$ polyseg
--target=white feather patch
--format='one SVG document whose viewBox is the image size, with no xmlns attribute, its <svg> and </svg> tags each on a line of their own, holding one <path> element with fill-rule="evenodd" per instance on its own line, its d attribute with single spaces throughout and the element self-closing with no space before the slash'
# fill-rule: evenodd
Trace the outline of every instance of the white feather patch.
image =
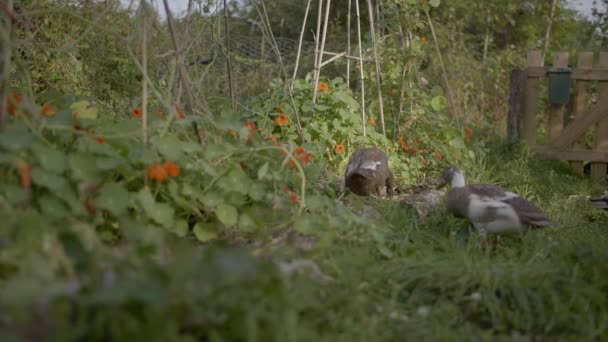
<svg viewBox="0 0 608 342">
<path fill-rule="evenodd" d="M 499 197 L 495 198 L 495 200 L 500 201 L 506 201 L 515 198 L 520 197 L 520 196 L 512 192 L 508 191 L 506 191 L 504 195 L 504 196 Z"/>
<path fill-rule="evenodd" d="M 381 164 L 381 162 L 379 161 L 373 161 L 367 160 L 363 162 L 362 162 L 360 166 L 360 168 L 366 169 L 368 170 L 375 171 Z"/>
<path fill-rule="evenodd" d="M 468 218 L 477 226 L 481 226 L 490 233 L 495 233 L 513 231 L 518 231 L 522 229 L 522 225 L 518 215 L 514 209 L 509 205 L 499 200 L 487 197 L 481 197 L 472 193 L 469 198 L 469 203 L 467 213 Z M 495 210 L 495 216 L 493 220 L 487 220 L 487 210 Z"/>
</svg>

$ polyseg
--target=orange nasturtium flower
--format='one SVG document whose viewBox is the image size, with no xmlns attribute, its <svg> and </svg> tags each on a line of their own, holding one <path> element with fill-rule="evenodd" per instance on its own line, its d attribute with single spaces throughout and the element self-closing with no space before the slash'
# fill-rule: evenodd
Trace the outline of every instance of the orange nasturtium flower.
<svg viewBox="0 0 608 342">
<path fill-rule="evenodd" d="M 376 126 L 376 120 L 372 117 L 370 117 L 368 121 L 368 123 L 372 126 Z"/>
<path fill-rule="evenodd" d="M 248 134 L 247 141 L 251 141 L 252 137 L 252 133 L 256 131 L 257 128 L 255 123 L 250 121 L 245 121 L 247 122 L 243 122 L 243 126 L 247 127 L 249 132 Z"/>
<path fill-rule="evenodd" d="M 428 42 L 426 38 L 427 37 L 422 36 L 420 39 L 423 44 L 427 44 Z"/>
<path fill-rule="evenodd" d="M 184 119 L 185 117 L 185 115 L 181 110 L 178 104 L 175 105 L 176 111 L 176 118 L 179 119 Z"/>
<path fill-rule="evenodd" d="M 265 137 L 264 140 L 265 141 L 277 142 L 277 138 L 273 136 L 268 136 L 270 137 Z"/>
<path fill-rule="evenodd" d="M 335 151 L 340 154 L 346 153 L 344 152 L 346 151 L 344 146 L 340 144 L 339 144 L 335 146 Z"/>
<path fill-rule="evenodd" d="M 408 145 L 401 136 L 400 138 L 399 136 L 398 142 L 403 150 L 407 150 L 408 146 Z"/>
<path fill-rule="evenodd" d="M 288 124 L 289 123 L 289 119 L 288 116 L 282 113 L 277 116 L 274 121 L 276 125 L 280 126 L 284 126 Z"/>
<path fill-rule="evenodd" d="M 297 204 L 298 200 L 298 197 L 296 193 L 289 190 L 290 189 L 286 186 L 285 185 L 282 189 L 282 192 L 286 194 L 288 198 L 292 203 Z"/>
<path fill-rule="evenodd" d="M 298 197 L 296 193 L 295 192 L 291 192 L 288 194 L 288 198 L 293 204 L 297 204 L 298 202 Z"/>
<path fill-rule="evenodd" d="M 137 118 L 141 118 L 143 115 L 142 111 L 141 109 L 137 107 L 138 108 L 134 108 L 131 110 L 133 117 Z"/>
<path fill-rule="evenodd" d="M 180 170 L 179 166 L 169 161 L 166 161 L 163 165 L 163 167 L 168 175 L 171 177 L 176 177 L 180 174 Z"/>
<path fill-rule="evenodd" d="M 46 117 L 52 116 L 55 112 L 50 105 L 51 104 L 46 104 L 42 107 L 41 112 L 41 114 Z"/>
<path fill-rule="evenodd" d="M 293 153 L 295 158 L 298 162 L 302 164 L 306 164 L 310 162 L 310 160 L 312 157 L 312 153 L 306 153 L 305 149 L 301 147 L 297 147 L 294 151 Z M 296 168 L 296 163 L 292 160 L 289 161 L 289 166 L 294 169 Z"/>
<path fill-rule="evenodd" d="M 323 82 L 319 82 L 317 85 L 317 89 L 320 91 L 325 91 L 329 90 L 329 86 L 325 83 Z"/>
<path fill-rule="evenodd" d="M 16 109 L 16 108 L 22 101 L 22 96 L 15 92 L 12 92 L 7 98 L 7 110 L 10 115 L 15 115 Z"/>
<path fill-rule="evenodd" d="M 97 143 L 102 144 L 105 142 L 105 138 L 101 137 L 102 136 L 97 136 L 97 132 L 94 130 L 89 130 L 88 133 Z"/>
<path fill-rule="evenodd" d="M 473 132 L 472 131 L 470 128 L 464 128 L 465 142 L 469 142 L 471 140 Z"/>
<path fill-rule="evenodd" d="M 247 127 L 248 128 L 250 133 L 256 130 L 257 128 L 254 122 L 248 121 L 244 122 L 243 121 L 243 126 Z"/>
<path fill-rule="evenodd" d="M 19 168 L 20 182 L 21 187 L 25 189 L 29 189 L 31 184 L 31 174 L 32 166 L 24 162 L 20 162 Z"/>
<path fill-rule="evenodd" d="M 156 107 L 155 113 L 157 117 L 162 118 L 164 117 L 164 115 L 161 107 Z"/>
<path fill-rule="evenodd" d="M 442 159 L 443 156 L 442 155 L 439 151 L 436 151 L 434 155 L 436 159 Z"/>
<path fill-rule="evenodd" d="M 152 179 L 158 181 L 156 182 L 161 182 L 165 180 L 168 176 L 167 172 L 163 166 L 162 166 L 158 163 L 154 163 L 148 170 L 148 176 Z"/>
</svg>

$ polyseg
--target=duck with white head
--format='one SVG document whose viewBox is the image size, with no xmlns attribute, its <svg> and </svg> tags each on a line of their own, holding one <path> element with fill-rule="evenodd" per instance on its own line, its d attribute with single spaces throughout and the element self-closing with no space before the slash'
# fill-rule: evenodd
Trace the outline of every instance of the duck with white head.
<svg viewBox="0 0 608 342">
<path fill-rule="evenodd" d="M 452 188 L 448 191 L 446 205 L 447 211 L 455 216 L 468 219 L 480 234 L 483 246 L 487 246 L 487 234 L 493 234 L 516 233 L 549 226 L 550 222 L 545 213 L 534 204 L 513 192 L 493 184 L 476 184 L 466 185 L 464 174 L 453 165 L 444 170 L 440 178 L 438 189 L 449 184 Z"/>
</svg>

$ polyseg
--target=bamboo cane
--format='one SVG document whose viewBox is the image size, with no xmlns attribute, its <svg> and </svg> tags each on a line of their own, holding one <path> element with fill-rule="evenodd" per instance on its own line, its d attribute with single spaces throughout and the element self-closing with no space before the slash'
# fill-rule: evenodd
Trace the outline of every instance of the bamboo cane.
<svg viewBox="0 0 608 342">
<path fill-rule="evenodd" d="M 228 15 L 227 2 L 228 1 L 224 0 L 223 4 L 224 22 L 225 37 L 226 53 L 227 73 L 228 81 L 229 95 L 231 103 L 231 108 L 234 109 L 235 107 L 235 98 L 232 79 L 231 54 L 229 35 L 228 22 Z"/>
<path fill-rule="evenodd" d="M 316 81 L 317 77 L 317 73 L 319 72 L 320 56 L 319 49 L 319 45 L 320 41 L 319 40 L 322 34 L 321 31 L 321 24 L 323 16 L 323 0 L 318 0 L 318 9 L 317 20 L 316 31 L 314 35 L 315 39 L 315 43 L 313 73 L 313 81 Z M 313 103 L 316 96 L 316 89 L 317 85 L 315 83 L 313 86 Z"/>
<path fill-rule="evenodd" d="M 366 139 L 366 125 L 365 102 L 365 91 L 364 76 L 363 65 L 362 48 L 361 29 L 361 25 L 359 4 L 359 0 L 354 0 L 355 2 L 357 22 L 357 32 L 359 59 L 359 65 L 361 88 L 361 104 L 362 126 L 364 140 L 364 144 Z"/>
<path fill-rule="evenodd" d="M 303 21 L 301 30 L 299 38 L 297 53 L 295 65 L 292 80 L 289 88 L 293 90 L 293 86 L 296 78 L 299 65 L 299 63 L 301 55 L 301 49 L 303 41 L 303 37 L 305 30 L 307 19 L 309 13 L 310 7 L 312 0 L 308 0 L 307 6 L 305 11 L 305 15 Z"/>
<path fill-rule="evenodd" d="M 326 37 L 328 29 L 329 19 L 329 15 L 331 4 L 331 0 L 327 0 L 326 11 L 325 9 L 324 26 L 319 55 L 319 59 L 317 63 L 317 70 L 314 81 L 313 96 L 313 103 L 315 103 L 318 90 L 317 84 L 318 84 L 320 77 L 320 73 L 323 55 L 324 48 L 326 40 Z"/>
<path fill-rule="evenodd" d="M 351 35 L 350 31 L 351 27 L 351 10 L 352 0 L 348 0 L 347 26 L 347 48 L 346 55 L 350 55 L 351 51 Z M 350 59 L 347 58 L 346 63 L 346 84 L 347 88 L 350 88 Z"/>
<path fill-rule="evenodd" d="M 373 8 L 371 0 L 367 0 L 369 15 L 370 28 L 372 41 L 372 45 L 374 57 L 375 64 L 376 78 L 376 87 L 378 99 L 378 105 L 380 116 L 382 131 L 384 138 L 386 139 L 385 119 L 384 118 L 383 104 L 381 86 L 381 74 L 380 63 L 378 58 L 377 45 L 375 34 L 374 22 L 373 15 Z"/>
</svg>

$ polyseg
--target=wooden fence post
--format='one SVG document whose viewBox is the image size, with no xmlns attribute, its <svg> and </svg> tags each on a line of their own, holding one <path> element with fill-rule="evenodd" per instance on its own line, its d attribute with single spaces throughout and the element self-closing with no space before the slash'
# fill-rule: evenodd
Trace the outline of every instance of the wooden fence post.
<svg viewBox="0 0 608 342">
<path fill-rule="evenodd" d="M 589 81 L 585 80 L 576 80 L 575 89 L 576 89 L 575 93 L 574 116 L 573 120 L 580 118 L 589 110 L 588 102 L 589 98 L 588 90 Z M 593 68 L 593 52 L 580 52 L 577 57 L 577 69 L 582 70 L 588 70 Z M 581 161 L 571 161 L 570 166 L 572 167 L 573 171 L 581 175 L 584 173 L 584 163 Z M 574 145 L 577 148 L 584 148 L 585 144 L 584 145 L 585 140 L 584 136 L 576 141 Z"/>
<path fill-rule="evenodd" d="M 525 112 L 523 120 L 523 137 L 525 142 L 530 146 L 534 146 L 536 143 L 536 120 L 537 100 L 540 78 L 535 76 L 531 77 L 528 73 L 526 84 L 525 105 Z M 538 50 L 532 50 L 527 53 L 527 67 L 543 67 L 542 51 Z"/>
<path fill-rule="evenodd" d="M 525 97 L 524 90 L 526 86 L 527 74 L 526 70 L 518 69 L 513 69 L 510 76 L 510 86 L 509 103 L 507 121 L 507 137 L 509 143 L 515 143 L 520 141 L 522 134 L 524 109 L 525 103 Z"/>
<path fill-rule="evenodd" d="M 552 141 L 557 138 L 563 129 L 564 125 L 564 121 L 565 105 L 561 104 L 550 104 L 549 110 L 548 123 L 547 132 L 548 130 L 549 141 Z M 568 65 L 568 52 L 556 52 L 554 56 L 553 67 L 560 68 L 566 68 Z"/>
<path fill-rule="evenodd" d="M 604 119 L 597 123 L 595 134 L 594 150 L 599 151 L 608 151 L 608 119 Z M 606 163 L 595 163 L 591 163 L 591 170 L 590 170 L 592 179 L 601 181 L 606 179 L 607 165 Z M 608 81 L 600 81 L 598 88 L 598 98 L 608 97 Z M 600 52 L 599 59 L 599 68 L 604 69 L 608 68 L 608 52 Z"/>
</svg>

